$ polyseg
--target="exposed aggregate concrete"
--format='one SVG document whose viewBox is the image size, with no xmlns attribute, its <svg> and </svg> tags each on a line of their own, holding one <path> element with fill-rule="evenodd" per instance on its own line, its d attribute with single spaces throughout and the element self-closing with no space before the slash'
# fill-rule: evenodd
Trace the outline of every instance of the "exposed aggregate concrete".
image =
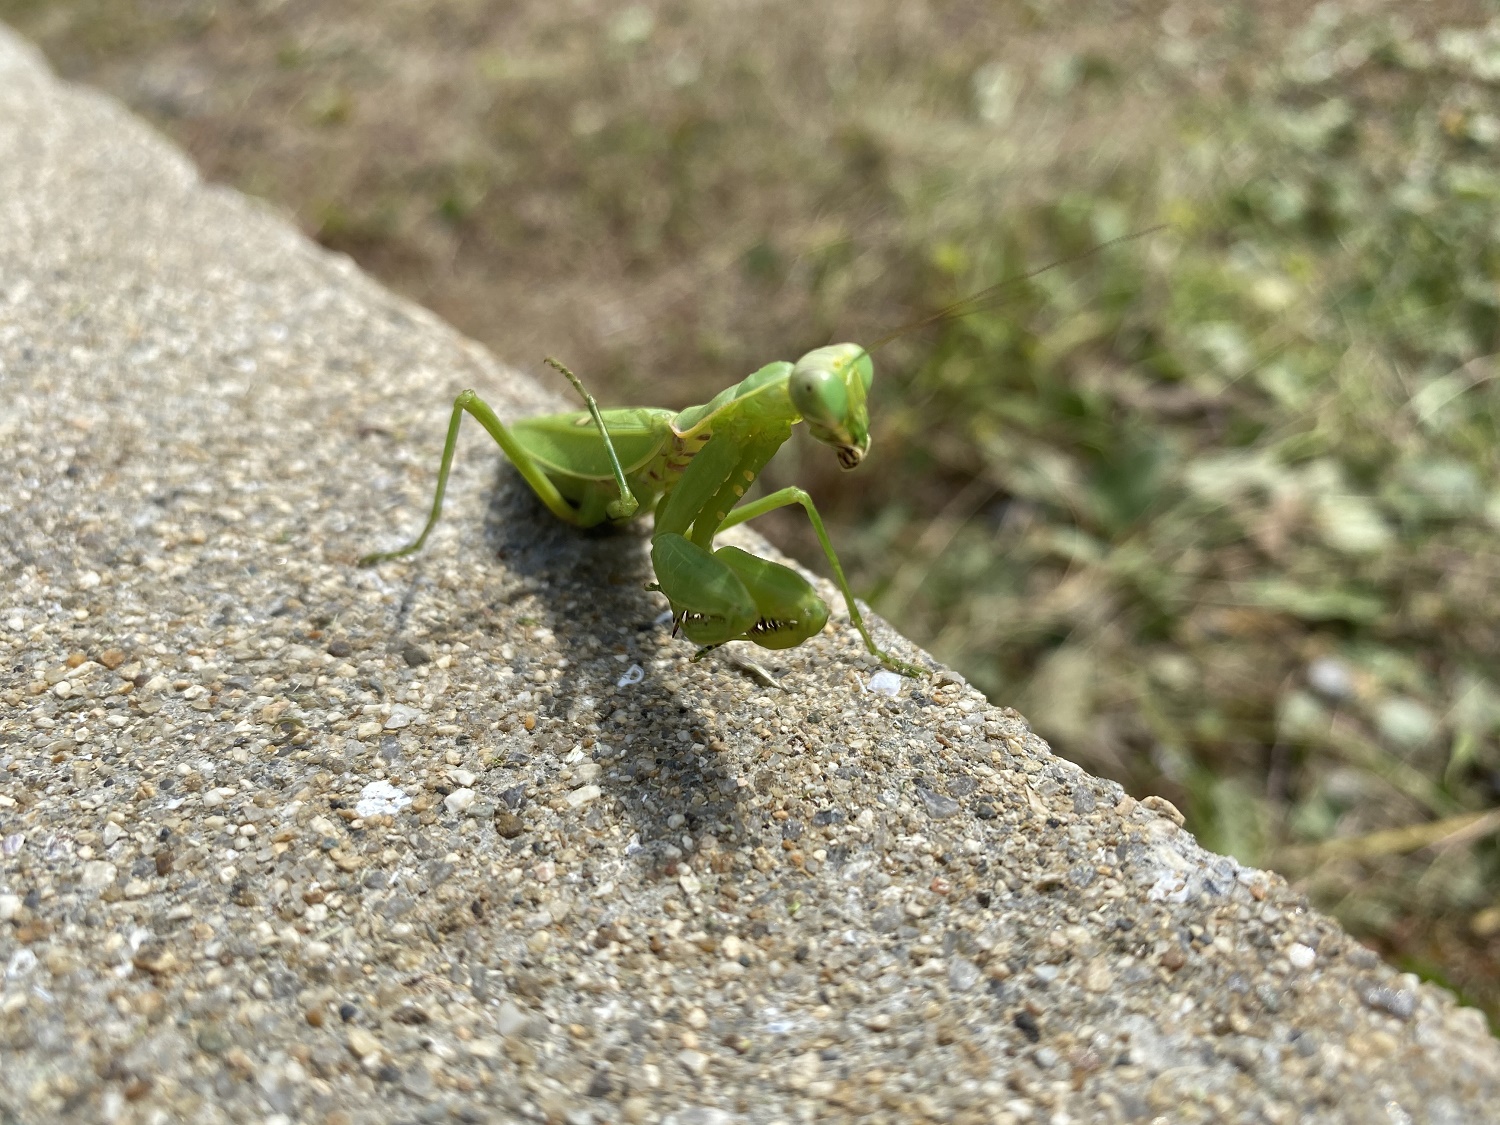
<svg viewBox="0 0 1500 1125">
<path fill-rule="evenodd" d="M 1054 756 L 1022 719 L 945 674 L 881 695 L 846 618 L 790 654 L 719 654 L 696 665 L 661 621 L 640 531 L 584 535 L 555 524 L 477 432 L 464 438 L 444 523 L 421 557 L 370 572 L 352 561 L 413 531 L 424 513 L 451 395 L 472 383 L 506 416 L 556 401 L 241 197 L 201 184 L 183 158 L 107 99 L 56 84 L 31 50 L 0 29 L 0 1061 L 0 1122 L 668 1121 L 1251 1122 L 1500 1121 L 1500 1053 L 1477 1013 L 1383 965 L 1277 878 L 1199 849 L 1166 802 L 1138 802 Z"/>
</svg>

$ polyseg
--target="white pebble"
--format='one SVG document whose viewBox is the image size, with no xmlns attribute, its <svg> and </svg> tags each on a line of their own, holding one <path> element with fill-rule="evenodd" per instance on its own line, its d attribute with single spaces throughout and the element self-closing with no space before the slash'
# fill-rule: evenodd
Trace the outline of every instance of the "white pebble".
<svg viewBox="0 0 1500 1125">
<path fill-rule="evenodd" d="M 382 1050 L 379 1042 L 371 1032 L 361 1028 L 350 1029 L 347 1040 L 349 1051 L 362 1061 L 371 1058 L 378 1059 Z"/>
<path fill-rule="evenodd" d="M 484 1060 L 489 1061 L 499 1059 L 502 1047 L 499 1041 L 491 1039 L 475 1039 L 467 1042 L 465 1048 L 470 1056 Z"/>
<path fill-rule="evenodd" d="M 451 814 L 460 815 L 469 809 L 475 802 L 476 796 L 473 790 L 469 788 L 459 788 L 448 794 L 444 799 L 444 805 Z"/>
<path fill-rule="evenodd" d="M 355 812 L 358 817 L 365 819 L 378 815 L 395 815 L 412 803 L 412 799 L 404 791 L 384 779 L 366 784 L 361 791 L 361 799 L 356 803 Z"/>
<path fill-rule="evenodd" d="M 117 874 L 117 870 L 114 864 L 104 861 L 93 860 L 85 863 L 82 871 L 80 883 L 84 890 L 101 890 L 114 882 Z"/>
<path fill-rule="evenodd" d="M 529 1021 L 529 1017 L 510 1001 L 506 1000 L 501 1003 L 495 1018 L 496 1029 L 503 1037 L 513 1037 L 523 1030 Z"/>
<path fill-rule="evenodd" d="M 1315 951 L 1306 945 L 1299 942 L 1291 944 L 1287 950 L 1287 959 L 1292 966 L 1299 970 L 1306 970 L 1314 964 L 1316 957 Z"/>
<path fill-rule="evenodd" d="M 566 799 L 570 807 L 577 809 L 593 801 L 602 795 L 602 788 L 596 785 L 585 785 L 569 793 Z"/>
<path fill-rule="evenodd" d="M 873 674 L 863 689 L 867 692 L 895 699 L 899 696 L 902 679 L 899 675 L 893 672 L 883 670 Z"/>
<path fill-rule="evenodd" d="M 396 730 L 403 729 L 409 726 L 421 716 L 420 712 L 412 708 L 398 704 L 392 707 L 391 713 L 384 723 L 384 730 Z"/>
<path fill-rule="evenodd" d="M 12 894 L 0 895 L 0 922 L 11 921 L 20 914 L 23 901 L 20 896 Z"/>
<path fill-rule="evenodd" d="M 320 940 L 314 940 L 306 943 L 302 948 L 301 955 L 304 962 L 310 964 L 320 964 L 326 962 L 330 957 L 332 950 L 330 943 Z"/>
</svg>

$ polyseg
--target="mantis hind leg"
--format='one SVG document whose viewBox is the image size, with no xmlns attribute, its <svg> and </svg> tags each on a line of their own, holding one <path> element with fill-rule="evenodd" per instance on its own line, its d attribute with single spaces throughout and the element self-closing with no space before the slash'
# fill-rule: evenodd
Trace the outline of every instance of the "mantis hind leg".
<svg viewBox="0 0 1500 1125">
<path fill-rule="evenodd" d="M 492 437 L 542 501 L 557 518 L 574 525 L 581 525 L 579 513 L 560 492 L 546 474 L 487 404 L 470 388 L 459 394 L 455 400 L 440 463 L 436 488 L 428 520 L 415 540 L 396 550 L 369 554 L 359 559 L 359 565 L 367 566 L 414 553 L 422 548 L 441 515 L 443 501 L 464 413 L 472 415 Z M 634 504 L 634 498 L 626 488 L 623 493 Z M 598 423 L 604 433 L 601 418 Z"/>
<path fill-rule="evenodd" d="M 799 487 L 788 487 L 733 509 L 718 530 L 739 524 L 781 507 L 798 504 L 804 508 L 823 549 L 845 602 L 852 623 L 860 634 L 869 652 L 888 668 L 907 676 L 920 677 L 927 675 L 926 669 L 897 658 L 877 645 L 864 621 L 822 520 L 809 494 Z"/>
</svg>

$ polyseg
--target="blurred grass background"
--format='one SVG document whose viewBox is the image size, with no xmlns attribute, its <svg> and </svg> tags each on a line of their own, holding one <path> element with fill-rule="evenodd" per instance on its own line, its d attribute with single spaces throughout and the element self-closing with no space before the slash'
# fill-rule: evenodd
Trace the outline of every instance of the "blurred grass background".
<svg viewBox="0 0 1500 1125">
<path fill-rule="evenodd" d="M 1316 901 L 1394 960 L 1500 1014 L 1500 441 L 1500 164 L 1500 26 L 1493 3 L 1301 5 L 1188 0 L 1178 3 L 890 0 L 823 6 L 785 0 L 622 3 L 459 0 L 0 0 L 0 17 L 42 45 L 62 74 L 110 90 L 184 145 L 208 175 L 274 202 L 311 234 L 519 364 L 559 353 L 612 404 L 697 402 L 764 363 L 836 339 L 870 340 L 986 285 L 1160 222 L 1170 227 L 1009 286 L 1002 302 L 895 341 L 877 356 L 874 454 L 856 477 L 842 477 L 823 448 L 789 445 L 766 481 L 806 484 L 818 498 L 856 583 L 875 607 L 1090 769 L 1178 803 L 1205 844 L 1301 881 Z M 803 560 L 819 558 L 807 527 L 784 512 L 764 529 Z M 418 424 L 439 433 L 446 403 Z"/>
</svg>

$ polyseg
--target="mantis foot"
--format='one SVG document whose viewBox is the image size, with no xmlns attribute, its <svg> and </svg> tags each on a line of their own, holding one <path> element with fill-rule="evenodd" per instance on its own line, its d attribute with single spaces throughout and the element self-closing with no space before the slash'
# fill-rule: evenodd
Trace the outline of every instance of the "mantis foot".
<svg viewBox="0 0 1500 1125">
<path fill-rule="evenodd" d="M 889 670 L 910 678 L 921 679 L 930 675 L 931 671 L 918 665 L 902 660 L 882 650 L 875 650 L 872 654 L 878 659 L 883 666 Z"/>
<path fill-rule="evenodd" d="M 392 551 L 371 553 L 360 557 L 356 562 L 359 567 L 370 567 L 385 561 L 408 556 L 416 551 L 416 547 L 409 547 Z"/>
</svg>

